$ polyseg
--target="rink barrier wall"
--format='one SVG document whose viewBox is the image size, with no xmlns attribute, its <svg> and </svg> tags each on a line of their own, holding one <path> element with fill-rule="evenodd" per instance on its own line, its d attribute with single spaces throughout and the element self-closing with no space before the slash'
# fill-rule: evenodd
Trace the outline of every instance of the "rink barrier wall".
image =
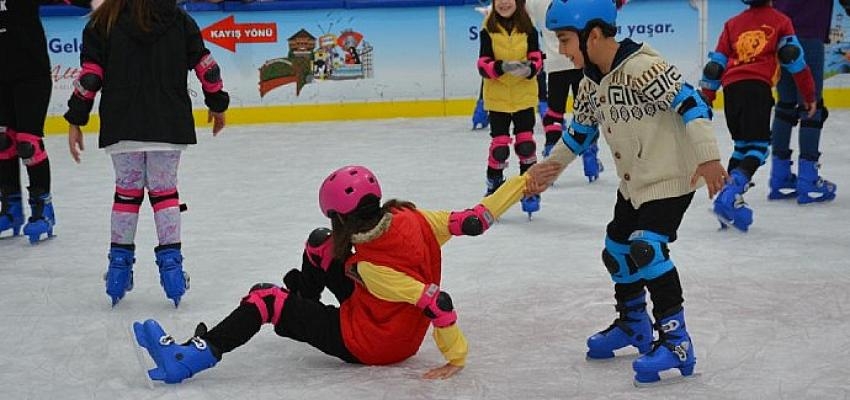
<svg viewBox="0 0 850 400">
<path fill-rule="evenodd" d="M 385 102 L 324 104 L 314 105 L 292 105 L 234 108 L 227 111 L 227 124 L 232 125 L 311 122 L 343 120 L 337 115 L 348 115 L 344 120 L 367 120 L 372 119 L 470 116 L 477 100 L 465 99 L 455 99 L 451 100 L 432 100 Z M 825 103 L 831 109 L 850 109 L 850 89 L 841 88 L 839 89 L 825 89 L 824 95 Z M 60 116 L 48 116 L 44 130 L 49 134 L 67 133 L 67 122 Z M 206 123 L 207 113 L 206 109 L 198 109 L 193 112 L 197 127 L 211 127 L 211 123 Z M 88 125 L 84 128 L 84 132 L 97 132 L 99 128 L 99 117 L 93 114 Z M 716 112 L 723 112 L 723 95 L 722 90 L 713 104 Z M 572 98 L 568 103 L 568 108 L 572 109 Z"/>
<path fill-rule="evenodd" d="M 198 22 L 207 44 L 222 69 L 226 89 L 231 95 L 231 107 L 227 114 L 228 124 L 255 124 L 413 117 L 471 116 L 481 81 L 474 68 L 478 53 L 478 34 L 482 17 L 474 8 L 482 4 L 477 0 L 287 0 L 247 3 L 228 1 L 219 3 L 189 2 L 183 4 Z M 710 9 L 707 0 L 632 0 L 618 19 L 619 36 L 648 43 L 679 68 L 687 81 L 695 83 L 701 75 L 705 48 L 712 47 L 723 21 L 744 7 L 738 0 L 712 0 Z M 84 9 L 66 6 L 44 6 L 43 12 L 52 66 L 53 90 L 45 129 L 47 133 L 67 133 L 67 126 L 62 117 L 78 71 L 81 30 L 86 21 Z M 850 72 L 837 72 L 825 89 L 824 98 L 829 109 L 850 108 Z M 189 74 L 189 90 L 198 126 L 208 126 L 199 83 Z M 341 38 L 353 33 L 359 35 L 357 49 L 362 59 L 358 70 L 350 69 Z M 314 56 L 322 49 L 323 43 L 332 45 L 334 67 L 330 74 L 319 75 Z M 310 61 L 300 67 L 301 76 L 296 68 L 304 53 L 299 46 L 306 42 Z M 85 132 L 97 132 L 99 121 L 95 112 Z M 722 90 L 714 106 L 722 111 Z M 223 34 L 243 34 L 241 40 Z M 839 40 L 839 46 L 844 44 L 849 33 Z M 666 9 L 662 16 L 657 11 L 660 6 Z"/>
</svg>

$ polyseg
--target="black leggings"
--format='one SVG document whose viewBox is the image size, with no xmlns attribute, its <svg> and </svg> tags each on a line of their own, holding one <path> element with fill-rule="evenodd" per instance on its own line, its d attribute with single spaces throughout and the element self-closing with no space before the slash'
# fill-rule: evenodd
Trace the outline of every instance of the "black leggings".
<svg viewBox="0 0 850 400">
<path fill-rule="evenodd" d="M 0 126 L 42 137 L 52 88 L 52 82 L 49 75 L 43 75 L 24 79 L 17 81 L 0 81 Z M 17 193 L 21 192 L 20 164 L 19 157 L 6 160 L 0 160 L 0 193 L 7 194 Z M 27 168 L 31 189 L 39 193 L 50 192 L 51 182 L 49 159 L 38 164 Z"/>
<path fill-rule="evenodd" d="M 282 309 L 280 319 L 274 328 L 275 333 L 280 336 L 307 343 L 325 353 L 350 363 L 361 363 L 358 359 L 352 355 L 345 345 L 341 331 L 340 320 L 340 311 L 338 307 L 323 304 L 315 299 L 302 297 L 298 292 L 290 291 Z M 221 353 L 227 353 L 248 342 L 262 327 L 262 319 L 259 311 L 253 303 L 242 303 L 221 322 L 201 337 Z M 324 275 L 327 286 L 341 303 L 351 295 L 354 283 L 344 275 L 344 269 L 341 262 L 333 262 L 327 272 L 322 271 L 307 262 L 305 254 L 301 272 L 311 276 Z M 271 295 L 263 299 L 269 307 L 274 300 Z"/>
<path fill-rule="evenodd" d="M 645 230 L 668 236 L 670 244 L 677 239 L 677 231 L 688 208 L 694 196 L 693 192 L 682 196 L 651 201 L 643 204 L 637 209 L 618 191 L 613 220 L 607 225 L 607 234 L 610 239 L 620 243 L 629 243 L 629 238 L 632 233 L 638 230 Z M 653 313 L 657 320 L 678 312 L 683 302 L 682 290 L 676 267 L 651 281 L 641 279 L 636 282 L 625 284 L 615 283 L 615 297 L 618 303 L 622 303 L 636 296 L 646 287 L 649 291 L 654 306 Z"/>
</svg>

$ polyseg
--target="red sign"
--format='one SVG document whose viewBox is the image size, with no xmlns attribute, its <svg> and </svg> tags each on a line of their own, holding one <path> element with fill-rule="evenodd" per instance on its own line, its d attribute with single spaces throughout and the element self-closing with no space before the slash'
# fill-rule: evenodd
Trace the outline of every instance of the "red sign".
<svg viewBox="0 0 850 400">
<path fill-rule="evenodd" d="M 214 23 L 202 30 L 202 35 L 205 40 L 224 48 L 235 53 L 237 43 L 273 43 L 277 42 L 277 28 L 275 23 L 251 23 L 239 24 L 235 23 L 234 16 L 232 15 L 224 19 Z"/>
</svg>

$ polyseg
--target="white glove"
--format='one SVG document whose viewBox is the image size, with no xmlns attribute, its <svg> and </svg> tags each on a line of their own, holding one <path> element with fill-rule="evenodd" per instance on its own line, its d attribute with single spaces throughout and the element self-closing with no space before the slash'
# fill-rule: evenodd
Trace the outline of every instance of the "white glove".
<svg viewBox="0 0 850 400">
<path fill-rule="evenodd" d="M 522 78 L 528 78 L 532 71 L 529 62 L 517 61 L 507 61 L 502 63 L 502 68 L 506 73 Z"/>
</svg>

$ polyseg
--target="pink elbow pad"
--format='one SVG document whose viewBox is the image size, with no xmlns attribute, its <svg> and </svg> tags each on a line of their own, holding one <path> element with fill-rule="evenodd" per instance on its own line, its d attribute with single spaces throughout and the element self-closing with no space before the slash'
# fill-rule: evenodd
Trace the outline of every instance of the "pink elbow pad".
<svg viewBox="0 0 850 400">
<path fill-rule="evenodd" d="M 432 324 L 436 327 L 444 328 L 453 325 L 457 319 L 457 315 L 452 303 L 450 296 L 446 293 L 440 290 L 439 286 L 433 283 L 426 286 L 421 296 L 416 305 L 418 308 L 422 309 L 424 314 L 432 320 Z"/>
<path fill-rule="evenodd" d="M 197 77 L 201 83 L 203 91 L 209 93 L 214 93 L 220 91 L 223 87 L 223 83 L 221 79 L 220 69 L 216 61 L 209 53 L 203 56 L 194 69 Z"/>
<path fill-rule="evenodd" d="M 461 211 L 455 211 L 450 214 L 449 221 L 449 231 L 454 236 L 477 236 L 485 232 L 495 221 L 495 219 L 491 212 L 482 204 L 478 204 L 474 208 Z"/>
<path fill-rule="evenodd" d="M 93 101 L 97 92 L 101 89 L 103 82 L 103 68 L 98 64 L 90 62 L 83 62 L 81 70 L 77 78 L 73 83 L 75 95 L 87 101 Z"/>
</svg>

